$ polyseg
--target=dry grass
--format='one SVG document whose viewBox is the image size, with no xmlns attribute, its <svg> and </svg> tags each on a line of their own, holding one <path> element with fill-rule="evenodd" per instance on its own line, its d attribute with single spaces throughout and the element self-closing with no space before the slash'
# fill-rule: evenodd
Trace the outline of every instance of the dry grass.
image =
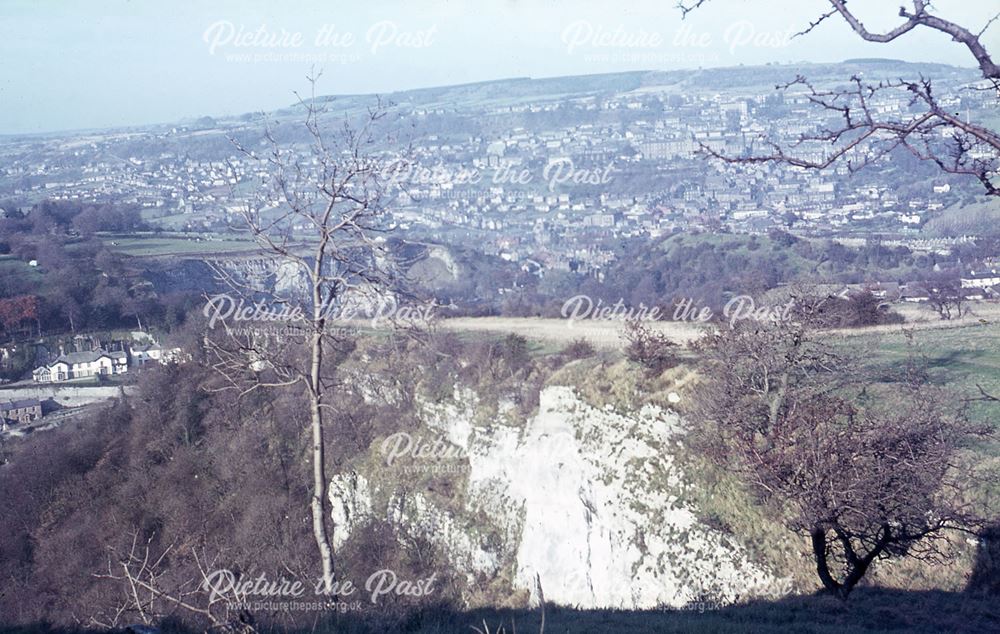
<svg viewBox="0 0 1000 634">
<path fill-rule="evenodd" d="M 572 323 L 563 319 L 492 317 L 460 318 L 448 319 L 441 322 L 442 327 L 459 332 L 510 333 L 518 334 L 533 340 L 565 346 L 577 339 L 585 339 L 597 349 L 620 349 L 624 347 L 622 336 L 623 323 L 619 321 L 579 321 Z M 692 324 L 683 322 L 655 322 L 652 329 L 665 335 L 676 343 L 685 344 L 699 337 L 701 332 L 698 327 Z"/>
<path fill-rule="evenodd" d="M 441 320 L 441 327 L 458 332 L 501 334 L 518 334 L 535 341 L 558 346 L 565 346 L 577 339 L 584 339 L 600 350 L 620 350 L 624 348 L 622 334 L 624 326 L 621 321 L 597 320 L 578 321 L 571 323 L 565 319 L 544 318 L 480 317 L 476 318 L 457 318 Z M 987 323 L 1000 322 L 1000 302 L 977 302 L 970 304 L 971 312 L 961 318 L 943 322 L 930 310 L 924 306 L 912 304 L 898 304 L 892 308 L 906 317 L 906 324 L 877 326 L 863 328 L 832 330 L 830 334 L 855 335 L 886 334 L 897 333 L 905 329 L 923 330 L 977 327 Z M 687 322 L 661 321 L 652 323 L 652 329 L 663 334 L 676 343 L 685 345 L 701 336 L 702 329 L 699 325 Z"/>
</svg>

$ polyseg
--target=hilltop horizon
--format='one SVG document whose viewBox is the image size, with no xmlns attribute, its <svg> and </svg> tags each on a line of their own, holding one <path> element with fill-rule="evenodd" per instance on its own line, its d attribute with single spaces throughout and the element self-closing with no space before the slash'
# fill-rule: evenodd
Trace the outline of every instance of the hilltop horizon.
<svg viewBox="0 0 1000 634">
<path fill-rule="evenodd" d="M 696 73 L 708 73 L 730 71 L 751 72 L 758 69 L 790 69 L 808 67 L 827 69 L 836 74 L 841 67 L 854 64 L 867 65 L 887 65 L 903 67 L 927 67 L 969 72 L 970 81 L 977 80 L 976 71 L 973 67 L 943 63 L 911 61 L 893 58 L 865 57 L 861 58 L 849 58 L 835 62 L 796 61 L 767 63 L 750 65 L 743 64 L 697 68 L 663 69 L 643 69 L 567 75 L 535 76 L 511 76 L 465 82 L 430 85 L 380 92 L 325 92 L 314 97 L 319 101 L 329 101 L 333 100 L 411 97 L 434 91 L 444 91 L 516 83 L 531 83 L 540 88 L 545 84 L 569 80 L 585 81 L 589 79 L 634 78 L 653 76 L 681 76 Z M 233 113 L 204 113 L 175 119 L 145 122 L 119 126 L 55 129 L 26 133 L 0 131 L 0 138 L 15 139 L 35 136 L 40 137 L 115 131 L 140 130 L 165 126 L 188 125 L 205 119 L 226 120 L 245 118 L 252 115 L 276 113 L 295 108 L 299 104 L 291 100 L 285 105 L 269 109 L 251 109 Z M 324 79 L 321 75 L 317 85 L 322 85 Z M 303 87 L 308 85 L 307 79 L 303 77 Z M 794 75 L 789 74 L 788 80 L 794 79 Z"/>
</svg>

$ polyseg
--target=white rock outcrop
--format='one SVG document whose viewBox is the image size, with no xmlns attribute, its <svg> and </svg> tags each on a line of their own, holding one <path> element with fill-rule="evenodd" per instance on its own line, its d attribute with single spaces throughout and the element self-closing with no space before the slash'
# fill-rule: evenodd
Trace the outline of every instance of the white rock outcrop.
<svg viewBox="0 0 1000 634">
<path fill-rule="evenodd" d="M 645 609 L 666 606 L 680 607 L 691 601 L 708 600 L 724 603 L 769 592 L 782 583 L 748 557 L 736 540 L 700 523 L 692 506 L 683 500 L 684 480 L 666 448 L 680 434 L 677 414 L 648 406 L 630 415 L 589 406 L 568 387 L 547 387 L 541 393 L 539 411 L 522 426 L 500 424 L 484 427 L 473 423 L 477 403 L 471 394 L 462 394 L 457 404 L 425 406 L 426 427 L 464 449 L 468 462 L 462 508 L 436 508 L 425 496 L 409 494 L 405 500 L 394 498 L 379 515 L 410 531 L 435 539 L 457 569 L 471 576 L 497 576 L 507 565 L 514 589 L 525 589 L 537 600 L 537 577 L 548 601 L 583 608 Z M 368 480 L 359 474 L 335 478 L 331 490 L 338 545 L 359 519 L 373 514 Z M 490 522 L 489 532 L 500 537 L 488 546 L 467 531 L 473 519 Z"/>
</svg>

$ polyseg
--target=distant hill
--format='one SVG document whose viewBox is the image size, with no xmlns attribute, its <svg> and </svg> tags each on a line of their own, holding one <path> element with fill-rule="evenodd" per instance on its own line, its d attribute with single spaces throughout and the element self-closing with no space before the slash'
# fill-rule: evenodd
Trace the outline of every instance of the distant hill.
<svg viewBox="0 0 1000 634">
<path fill-rule="evenodd" d="M 515 102 L 527 99 L 539 100 L 630 92 L 637 89 L 661 87 L 668 89 L 686 90 L 696 86 L 704 90 L 720 90 L 759 88 L 766 91 L 801 74 L 818 83 L 847 81 L 852 75 L 859 74 L 873 80 L 923 76 L 957 82 L 975 81 L 979 77 L 974 69 L 929 63 L 914 63 L 884 58 L 856 58 L 837 63 L 797 63 L 665 71 L 649 70 L 602 74 L 540 78 L 521 77 L 445 86 L 421 88 L 381 94 L 382 98 L 401 106 L 434 108 L 439 107 L 453 108 L 468 105 L 481 105 L 486 102 Z M 375 94 L 350 94 L 318 96 L 315 101 L 330 104 L 336 103 L 338 111 L 369 106 Z M 278 112 L 292 114 L 295 104 Z"/>
</svg>

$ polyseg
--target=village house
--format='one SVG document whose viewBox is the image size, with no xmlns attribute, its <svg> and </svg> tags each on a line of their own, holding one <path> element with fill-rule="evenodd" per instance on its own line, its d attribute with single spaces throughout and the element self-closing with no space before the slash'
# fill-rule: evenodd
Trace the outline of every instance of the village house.
<svg viewBox="0 0 1000 634">
<path fill-rule="evenodd" d="M 168 355 L 159 344 L 144 344 L 142 345 L 132 346 L 130 350 L 132 363 L 136 365 L 143 365 L 148 362 L 153 361 L 164 363 Z"/>
<path fill-rule="evenodd" d="M 0 425 L 5 426 L 12 423 L 27 423 L 42 418 L 41 402 L 37 399 L 22 399 L 12 401 L 0 402 Z"/>
<path fill-rule="evenodd" d="M 124 351 L 113 351 L 95 350 L 87 352 L 77 352 L 61 355 L 54 361 L 46 365 L 41 366 L 33 371 L 32 375 L 35 382 L 58 382 L 94 376 L 108 376 L 122 374 L 128 371 L 128 357 Z"/>
<path fill-rule="evenodd" d="M 984 289 L 1000 285 L 1000 276 L 995 269 L 987 272 L 978 272 L 972 271 L 969 276 L 960 278 L 961 288 L 973 288 Z"/>
<path fill-rule="evenodd" d="M 139 332 L 132 332 L 133 343 L 127 346 L 129 354 L 129 367 L 136 367 L 143 366 L 150 362 L 155 362 L 165 365 L 174 362 L 180 362 L 191 357 L 184 354 L 182 349 L 178 347 L 168 348 L 162 346 L 151 336 L 147 333 Z"/>
</svg>

